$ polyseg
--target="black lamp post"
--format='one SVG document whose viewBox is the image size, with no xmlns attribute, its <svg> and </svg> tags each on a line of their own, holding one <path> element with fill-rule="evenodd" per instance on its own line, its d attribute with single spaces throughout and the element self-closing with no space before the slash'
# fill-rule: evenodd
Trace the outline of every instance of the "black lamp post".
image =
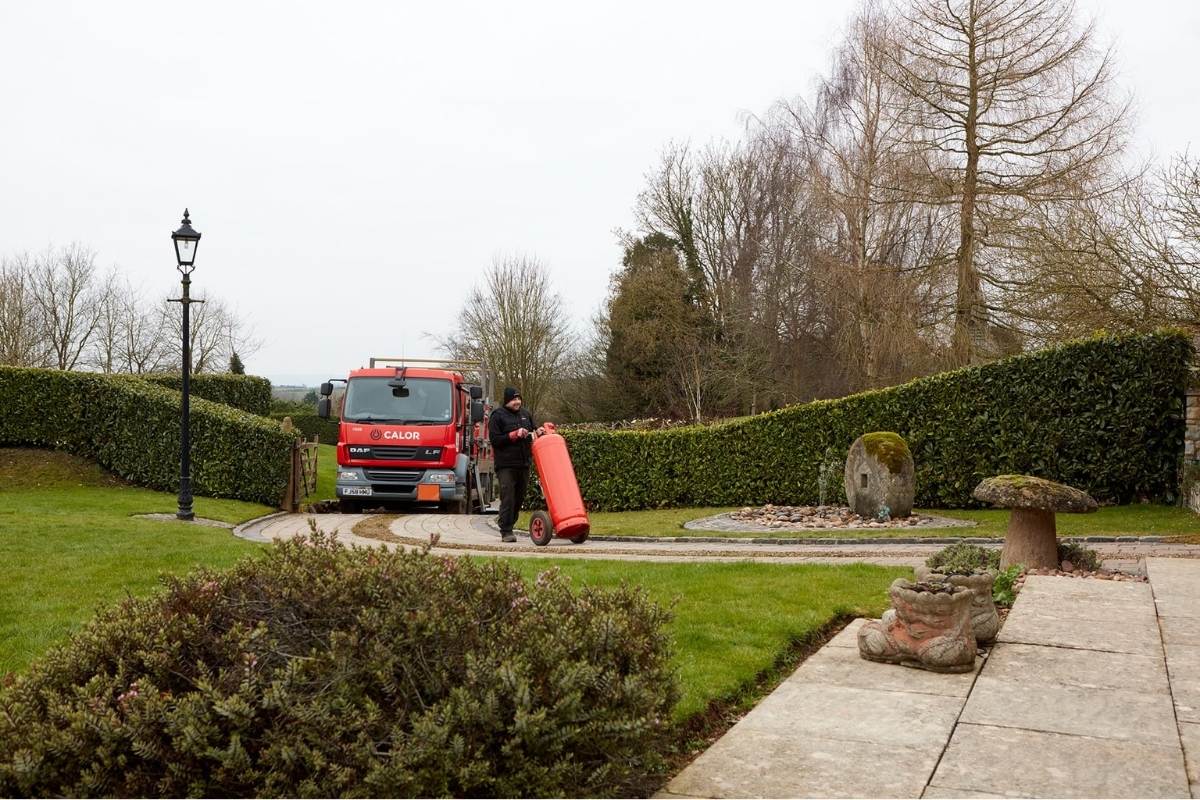
<svg viewBox="0 0 1200 800">
<path fill-rule="evenodd" d="M 182 276 L 182 298 L 170 300 L 182 304 L 182 402 L 181 425 L 181 469 L 177 519 L 191 521 L 194 517 L 190 469 L 189 403 L 191 360 L 190 337 L 190 303 L 204 301 L 191 299 L 189 295 L 190 275 L 193 270 L 196 252 L 201 234 L 191 227 L 188 210 L 186 208 L 180 228 L 172 233 L 177 259 L 177 267 Z"/>
</svg>

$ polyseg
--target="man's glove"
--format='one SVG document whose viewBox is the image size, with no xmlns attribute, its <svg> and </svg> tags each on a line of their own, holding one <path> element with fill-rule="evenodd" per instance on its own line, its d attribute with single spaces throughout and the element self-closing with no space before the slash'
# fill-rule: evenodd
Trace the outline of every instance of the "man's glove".
<svg viewBox="0 0 1200 800">
<path fill-rule="evenodd" d="M 516 440 L 527 438 L 529 434 L 528 430 L 522 427 L 508 433 L 508 437 L 510 441 L 518 441 Z"/>
</svg>

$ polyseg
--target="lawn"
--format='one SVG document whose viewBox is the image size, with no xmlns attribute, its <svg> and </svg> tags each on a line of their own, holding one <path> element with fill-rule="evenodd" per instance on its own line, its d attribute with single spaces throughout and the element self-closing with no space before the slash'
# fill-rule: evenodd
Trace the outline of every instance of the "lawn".
<svg viewBox="0 0 1200 800">
<path fill-rule="evenodd" d="M 319 444 L 317 465 L 318 469 L 316 494 L 306 499 L 309 502 L 324 500 L 336 499 L 336 484 L 337 462 L 336 445 L 324 444 Z"/>
<path fill-rule="evenodd" d="M 223 568 L 260 547 L 232 536 L 228 530 L 181 523 L 133 519 L 132 514 L 176 511 L 176 495 L 127 486 L 87 462 L 60 453 L 0 449 L 0 634 L 0 673 L 20 668 L 51 644 L 60 641 L 90 615 L 99 603 L 116 601 L 128 593 L 141 594 L 153 589 L 161 572 L 180 573 L 197 564 Z M 273 511 L 267 507 L 239 501 L 195 498 L 196 515 L 236 523 Z"/>
<path fill-rule="evenodd" d="M 878 616 L 886 606 L 886 588 L 897 577 L 912 575 L 908 569 L 859 564 L 844 565 L 732 563 L 673 563 L 524 559 L 513 559 L 513 565 L 530 580 L 543 570 L 556 567 L 578 584 L 613 586 L 623 581 L 643 585 L 654 600 L 674 607 L 673 631 L 682 692 L 675 718 L 682 720 L 702 710 L 713 700 L 735 700 L 753 685 L 757 675 L 772 668 L 792 644 L 805 639 L 837 616 Z"/>
<path fill-rule="evenodd" d="M 973 521 L 975 526 L 956 528 L 921 528 L 837 530 L 780 530 L 765 532 L 724 532 L 689 530 L 682 527 L 687 521 L 734 510 L 730 508 L 693 508 L 621 512 L 590 512 L 593 534 L 624 536 L 655 536 L 811 538 L 891 538 L 920 536 L 953 538 L 966 537 L 1004 537 L 1009 515 L 1008 510 L 920 510 L 924 513 Z M 1060 514 L 1056 516 L 1059 535 L 1064 536 L 1107 536 L 1130 535 L 1186 536 L 1200 533 L 1200 516 L 1184 508 L 1147 504 L 1105 507 L 1092 514 Z"/>
<path fill-rule="evenodd" d="M 132 514 L 175 511 L 175 495 L 127 486 L 86 462 L 54 452 L 0 450 L 0 673 L 18 670 L 87 620 L 98 605 L 155 589 L 160 573 L 182 573 L 197 564 L 220 568 L 260 551 L 261 546 L 237 539 L 224 529 L 130 518 Z M 740 563 L 680 564 L 638 562 L 522 560 L 512 562 L 527 578 L 556 565 L 577 584 L 617 585 L 624 580 L 646 586 L 654 600 L 674 606 L 673 630 L 683 695 L 676 714 L 680 719 L 704 709 L 712 699 L 735 700 L 794 645 L 841 615 L 881 613 L 888 583 L 909 571 L 857 564 L 843 566 Z M 271 512 L 269 508 L 243 502 L 196 498 L 196 514 L 233 523 Z"/>
</svg>

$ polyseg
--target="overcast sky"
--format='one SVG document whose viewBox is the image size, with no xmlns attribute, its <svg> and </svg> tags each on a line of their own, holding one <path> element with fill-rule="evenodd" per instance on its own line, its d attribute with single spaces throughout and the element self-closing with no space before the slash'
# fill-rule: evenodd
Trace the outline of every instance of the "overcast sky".
<svg viewBox="0 0 1200 800">
<path fill-rule="evenodd" d="M 544 260 L 580 331 L 602 300 L 620 253 L 614 231 L 633 228 L 633 201 L 666 141 L 736 136 L 747 114 L 760 113 L 779 97 L 808 94 L 855 2 L 841 0 L 770 2 L 443 3 L 79 2 L 0 0 L 0 254 L 80 241 L 98 250 L 101 265 L 117 265 L 153 296 L 165 295 L 177 279 L 169 236 L 186 205 L 202 238 L 194 278 L 196 289 L 230 300 L 264 342 L 246 367 L 277 382 L 313 381 L 342 374 L 374 355 L 435 355 L 426 334 L 450 332 L 463 296 L 496 254 L 527 253 Z M 1102 35 L 1117 44 L 1122 83 L 1137 96 L 1137 151 L 1164 158 L 1200 139 L 1200 4 L 1192 0 L 1081 0 L 1083 11 L 1098 14 Z"/>
</svg>

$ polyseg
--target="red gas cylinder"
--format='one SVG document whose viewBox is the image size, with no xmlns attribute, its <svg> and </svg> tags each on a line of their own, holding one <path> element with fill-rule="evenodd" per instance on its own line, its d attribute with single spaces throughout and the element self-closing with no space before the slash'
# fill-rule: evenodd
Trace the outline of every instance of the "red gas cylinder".
<svg viewBox="0 0 1200 800">
<path fill-rule="evenodd" d="M 535 440 L 532 445 L 532 453 L 555 536 L 582 541 L 590 531 L 590 525 L 569 454 L 565 439 L 556 433 L 553 425 L 548 422 L 545 426 L 546 433 Z"/>
</svg>

